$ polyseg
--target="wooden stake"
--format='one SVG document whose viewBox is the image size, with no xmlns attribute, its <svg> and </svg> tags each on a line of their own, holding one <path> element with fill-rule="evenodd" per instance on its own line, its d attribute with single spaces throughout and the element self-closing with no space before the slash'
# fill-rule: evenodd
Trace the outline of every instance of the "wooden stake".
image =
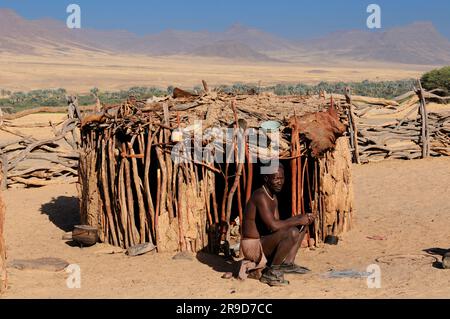
<svg viewBox="0 0 450 319">
<path fill-rule="evenodd" d="M 303 166 L 303 168 L 300 167 L 301 171 L 298 173 L 301 174 L 301 182 L 302 198 L 301 205 L 302 213 L 304 214 L 306 213 L 305 206 L 304 193 L 304 188 L 305 170 L 308 162 L 308 158 L 309 157 L 305 156 L 305 160 Z M 308 176 L 305 177 L 308 178 Z"/>
<path fill-rule="evenodd" d="M 300 155 L 297 159 L 297 165 L 296 163 L 297 173 L 297 204 L 296 209 L 297 207 L 297 213 L 301 214 L 305 214 L 303 207 L 303 197 L 302 178 L 303 178 L 302 171 L 301 157 Z M 297 139 L 297 155 L 301 153 L 299 139 Z"/>
<path fill-rule="evenodd" d="M 209 93 L 209 89 L 206 81 L 204 80 L 202 80 L 202 82 L 205 93 Z"/>
<path fill-rule="evenodd" d="M 157 169 L 157 189 L 156 200 L 155 219 L 155 229 L 156 245 L 160 244 L 159 243 L 159 239 L 158 224 L 159 215 L 161 207 L 160 203 L 161 199 L 160 195 L 161 191 L 161 170 L 159 169 Z"/>
<path fill-rule="evenodd" d="M 227 225 L 230 225 L 230 220 L 232 204 L 234 194 L 240 182 L 240 178 L 241 176 L 244 163 L 239 163 L 238 166 L 237 171 L 234 182 L 230 190 L 227 200 L 227 204 L 226 219 Z M 230 229 L 229 228 L 227 233 L 229 233 Z"/>
<path fill-rule="evenodd" d="M 424 91 L 421 84 L 421 82 L 418 78 L 417 82 L 418 84 L 418 89 L 416 92 L 419 98 L 420 102 L 419 114 L 421 117 L 421 130 L 422 152 L 422 158 L 427 158 L 430 154 L 429 132 L 428 125 L 428 115 L 426 107 L 426 102 L 424 96 Z"/>
<path fill-rule="evenodd" d="M 6 261 L 6 247 L 4 237 L 4 233 L 5 211 L 5 206 L 3 202 L 2 195 L 2 191 L 0 188 L 0 293 L 5 290 L 6 290 L 7 286 L 7 282 Z M 2 165 L 0 162 L 0 185 L 5 178 L 6 181 L 6 175 L 2 175 Z"/>
<path fill-rule="evenodd" d="M 203 185 L 202 193 L 204 197 L 205 201 L 205 207 L 207 214 L 209 225 L 212 225 L 212 219 L 210 207 L 210 196 L 209 183 L 208 179 L 209 175 L 207 171 L 204 167 L 202 167 Z"/>
<path fill-rule="evenodd" d="M 135 222 L 135 212 L 133 194 L 131 185 L 131 181 L 130 164 L 126 156 L 121 159 L 125 162 L 125 179 L 126 193 L 127 201 L 128 217 L 128 221 L 130 237 L 130 241 L 131 245 L 135 245 L 139 243 L 139 233 L 136 227 Z M 127 147 L 124 141 L 121 146 L 122 148 L 122 153 L 126 155 L 127 153 Z"/>
<path fill-rule="evenodd" d="M 246 143 L 245 142 L 245 146 L 247 165 L 247 171 L 248 169 L 246 188 L 245 202 L 246 206 L 251 197 L 252 193 L 253 172 L 253 164 L 251 160 L 248 144 Z"/>
<path fill-rule="evenodd" d="M 118 184 L 118 194 L 120 206 L 120 213 L 121 223 L 123 228 L 124 248 L 131 246 L 130 242 L 129 233 L 128 218 L 128 214 L 125 185 L 124 178 L 125 180 L 125 164 L 123 160 L 121 160 L 119 171 Z"/>
<path fill-rule="evenodd" d="M 166 184 L 167 190 L 167 194 L 172 194 L 172 168 L 173 168 L 170 152 L 164 152 L 165 160 L 165 165 L 167 172 L 167 180 Z M 173 207 L 174 205 L 172 196 L 166 196 L 167 204 L 167 208 L 169 215 L 169 219 L 170 223 L 174 220 L 174 212 Z M 168 105 L 167 103 L 163 103 L 164 119 L 164 124 L 170 127 L 170 117 Z M 167 129 L 163 129 L 164 137 L 164 143 L 170 144 L 170 131 Z"/>
<path fill-rule="evenodd" d="M 293 216 L 297 215 L 297 161 L 296 159 L 292 159 L 290 163 L 291 165 L 291 215 Z M 292 131 L 291 142 L 291 156 L 297 156 L 297 140 L 298 136 L 297 129 L 295 126 Z"/>
<path fill-rule="evenodd" d="M 214 212 L 215 223 L 218 224 L 220 223 L 218 211 L 218 204 L 216 195 L 215 182 L 215 175 L 211 173 L 212 185 L 214 185 L 214 188 L 211 193 L 212 195 L 213 208 Z"/>
<path fill-rule="evenodd" d="M 181 209 L 183 201 L 183 174 L 181 170 L 178 170 L 178 174 L 176 170 L 175 173 L 178 177 L 178 193 L 178 201 L 177 208 L 178 208 L 177 212 L 179 231 L 178 230 L 179 236 L 179 245 L 180 251 L 184 251 L 186 249 L 186 245 L 184 233 L 183 228 L 182 209 Z M 186 213 L 188 214 L 187 210 Z"/>
<path fill-rule="evenodd" d="M 356 163 L 360 165 L 359 153 L 358 134 L 358 130 L 356 121 L 356 117 L 354 114 L 352 99 L 351 95 L 351 91 L 349 87 L 346 87 L 345 92 L 346 101 L 348 105 L 348 109 L 350 118 L 350 122 L 352 127 L 353 138 L 354 144 L 354 158 Z M 331 100 L 331 107 L 335 108 L 334 107 L 333 100 Z"/>
<path fill-rule="evenodd" d="M 131 156 L 132 170 L 134 184 L 134 188 L 136 193 L 139 213 L 139 219 L 140 239 L 140 243 L 145 243 L 146 241 L 145 226 L 147 225 L 147 221 L 146 217 L 144 200 L 142 195 L 141 186 L 141 180 L 139 176 L 136 157 L 134 157 L 135 153 L 132 144 L 128 142 L 128 148 Z M 153 243 L 150 235 L 149 242 Z"/>
<path fill-rule="evenodd" d="M 151 149 L 153 141 L 152 129 L 153 128 L 149 127 L 147 135 L 147 141 L 145 153 L 144 174 L 144 186 L 149 216 L 151 223 L 151 228 L 153 236 L 155 236 L 155 208 L 153 204 L 149 179 L 149 173 L 151 161 Z"/>
<path fill-rule="evenodd" d="M 123 237 L 127 235 L 123 232 L 123 227 L 120 216 L 120 212 L 117 208 L 116 184 L 116 160 L 114 154 L 115 140 L 108 133 L 107 151 L 108 149 L 107 157 L 107 161 L 109 165 L 109 171 L 108 178 L 110 182 L 111 202 L 112 212 L 114 212 L 114 218 L 119 241 L 121 247 L 125 247 L 125 241 Z"/>
<path fill-rule="evenodd" d="M 166 212 L 167 198 L 167 182 L 168 184 L 167 175 L 167 169 L 162 150 L 161 146 L 156 147 L 156 152 L 159 163 L 159 165 L 161 169 L 161 179 L 160 200 L 159 204 L 160 202 L 159 211 L 161 215 L 165 210 Z M 161 132 L 159 139 L 160 143 L 163 141 L 164 136 L 164 132 Z"/>
<path fill-rule="evenodd" d="M 107 165 L 105 156 L 106 154 L 105 140 L 102 138 L 101 157 L 101 174 L 102 186 L 104 198 L 104 203 L 107 215 L 109 229 L 110 229 L 113 244 L 117 246 L 119 242 L 116 232 L 116 229 L 114 221 L 114 217 L 113 217 L 110 204 L 111 204 L 109 191 L 107 177 Z"/>
</svg>

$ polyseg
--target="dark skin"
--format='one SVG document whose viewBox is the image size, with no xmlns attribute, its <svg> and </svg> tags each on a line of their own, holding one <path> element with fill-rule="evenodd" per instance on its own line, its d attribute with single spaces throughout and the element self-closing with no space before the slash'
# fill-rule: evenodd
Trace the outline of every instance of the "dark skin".
<svg viewBox="0 0 450 319">
<path fill-rule="evenodd" d="M 314 222 L 316 216 L 312 214 L 298 215 L 285 220 L 280 220 L 276 194 L 282 190 L 285 180 L 283 167 L 281 165 L 275 174 L 265 176 L 264 181 L 264 185 L 253 193 L 245 209 L 242 228 L 243 230 L 243 238 L 256 239 L 260 239 L 264 252 L 265 256 L 273 256 L 272 265 L 279 265 L 283 263 L 294 263 L 296 255 L 304 238 L 306 231 L 306 227 L 300 232 L 298 227 L 310 225 Z M 257 213 L 265 225 L 271 232 L 269 235 L 261 237 L 256 222 Z"/>
</svg>

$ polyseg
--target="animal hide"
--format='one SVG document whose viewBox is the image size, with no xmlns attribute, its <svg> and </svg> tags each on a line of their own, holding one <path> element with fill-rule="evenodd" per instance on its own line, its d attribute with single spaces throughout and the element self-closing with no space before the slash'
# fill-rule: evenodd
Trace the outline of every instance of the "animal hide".
<svg viewBox="0 0 450 319">
<path fill-rule="evenodd" d="M 307 114 L 303 116 L 292 116 L 288 121 L 288 125 L 291 129 L 295 128 L 310 141 L 311 155 L 318 158 L 326 152 L 335 148 L 336 144 L 336 140 L 346 132 L 346 126 L 340 122 L 338 113 L 334 107 L 330 107 L 327 112 L 319 112 Z"/>
</svg>

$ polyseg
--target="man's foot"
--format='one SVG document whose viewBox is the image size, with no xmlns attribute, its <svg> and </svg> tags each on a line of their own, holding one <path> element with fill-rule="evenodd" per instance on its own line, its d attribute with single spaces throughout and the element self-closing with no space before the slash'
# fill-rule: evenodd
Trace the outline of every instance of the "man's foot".
<svg viewBox="0 0 450 319">
<path fill-rule="evenodd" d="M 311 272 L 311 270 L 305 267 L 297 265 L 293 263 L 284 263 L 280 265 L 279 264 L 278 269 L 284 273 L 291 274 L 306 274 L 310 272 Z"/>
<path fill-rule="evenodd" d="M 269 267 L 264 270 L 262 275 L 260 279 L 260 282 L 268 284 L 270 286 L 284 286 L 289 285 L 289 281 L 285 280 L 282 272 L 274 269 L 275 268 Z"/>
<path fill-rule="evenodd" d="M 248 272 L 248 278 L 250 279 L 254 279 L 259 280 L 262 276 L 262 269 L 258 269 Z"/>
<path fill-rule="evenodd" d="M 442 265 L 444 269 L 450 269 L 450 252 L 447 252 L 443 257 L 442 261 Z"/>
</svg>

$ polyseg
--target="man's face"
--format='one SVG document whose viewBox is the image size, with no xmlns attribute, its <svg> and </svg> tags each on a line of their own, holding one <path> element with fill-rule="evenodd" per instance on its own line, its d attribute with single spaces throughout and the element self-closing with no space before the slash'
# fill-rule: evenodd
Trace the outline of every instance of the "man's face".
<svg viewBox="0 0 450 319">
<path fill-rule="evenodd" d="M 284 169 L 280 167 L 279 167 L 276 173 L 268 176 L 267 181 L 267 185 L 273 192 L 277 193 L 281 192 L 282 189 L 284 184 L 285 179 L 284 174 Z"/>
</svg>

